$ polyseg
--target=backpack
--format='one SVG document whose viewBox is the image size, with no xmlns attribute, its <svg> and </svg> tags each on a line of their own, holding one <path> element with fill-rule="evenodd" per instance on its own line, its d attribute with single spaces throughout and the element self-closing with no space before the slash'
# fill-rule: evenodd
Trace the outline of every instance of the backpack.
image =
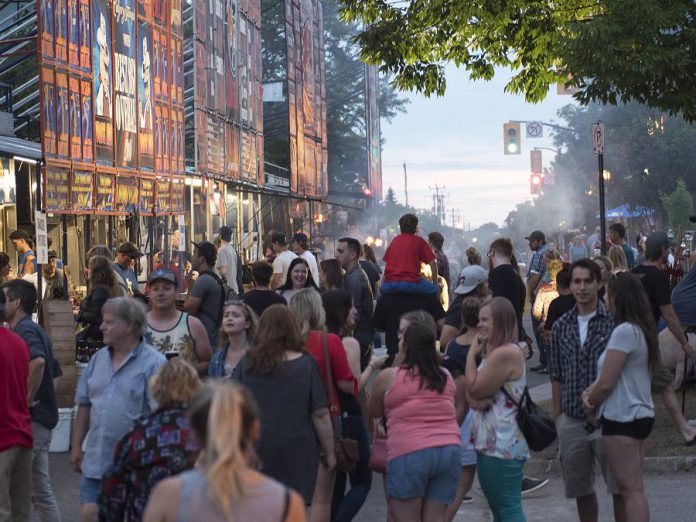
<svg viewBox="0 0 696 522">
<path fill-rule="evenodd" d="M 218 324 L 222 320 L 224 303 L 231 300 L 236 300 L 238 297 L 234 290 L 228 285 L 228 283 L 219 276 L 212 270 L 207 270 L 209 271 L 202 272 L 199 277 L 204 275 L 208 275 L 214 279 L 220 286 L 222 291 L 218 317 L 217 320 Z"/>
</svg>

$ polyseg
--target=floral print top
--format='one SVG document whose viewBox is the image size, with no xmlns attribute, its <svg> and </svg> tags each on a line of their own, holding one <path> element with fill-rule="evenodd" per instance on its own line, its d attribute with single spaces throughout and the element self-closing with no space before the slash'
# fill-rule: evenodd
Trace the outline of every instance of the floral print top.
<svg viewBox="0 0 696 522">
<path fill-rule="evenodd" d="M 195 367 L 198 362 L 195 350 L 196 343 L 191 334 L 188 321 L 189 315 L 185 312 L 181 312 L 179 320 L 173 328 L 167 331 L 162 331 L 156 330 L 148 324 L 144 337 L 146 343 L 152 346 L 156 350 L 165 355 L 177 355 L 191 364 Z"/>
<path fill-rule="evenodd" d="M 499 390 L 494 397 L 494 402 L 490 409 L 483 411 L 475 411 L 472 423 L 471 434 L 471 441 L 477 451 L 486 455 L 508 460 L 523 460 L 528 459 L 530 455 L 527 443 L 518 426 L 516 418 L 517 406 Z M 526 385 L 526 368 L 520 378 L 507 382 L 504 386 L 506 390 L 515 401 L 520 401 Z M 485 365 L 485 360 L 479 365 L 479 369 Z"/>
<path fill-rule="evenodd" d="M 114 463 L 105 474 L 102 480 L 102 489 L 98 501 L 100 520 L 110 522 L 137 521 L 141 520 L 150 494 L 156 483 L 165 478 L 175 475 L 192 468 L 198 456 L 199 448 L 190 428 L 184 404 L 176 403 L 167 408 L 161 409 L 136 423 L 133 429 L 120 440 L 116 446 Z"/>
</svg>

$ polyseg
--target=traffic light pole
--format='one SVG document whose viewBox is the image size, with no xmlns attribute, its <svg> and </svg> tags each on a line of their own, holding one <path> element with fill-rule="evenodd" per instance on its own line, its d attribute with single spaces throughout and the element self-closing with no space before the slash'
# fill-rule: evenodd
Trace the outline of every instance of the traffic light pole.
<svg viewBox="0 0 696 522">
<path fill-rule="evenodd" d="M 607 254 L 606 243 L 606 219 L 605 196 L 604 170 L 603 163 L 603 153 L 598 153 L 598 185 L 599 189 L 600 219 L 601 249 L 602 256 Z"/>
</svg>

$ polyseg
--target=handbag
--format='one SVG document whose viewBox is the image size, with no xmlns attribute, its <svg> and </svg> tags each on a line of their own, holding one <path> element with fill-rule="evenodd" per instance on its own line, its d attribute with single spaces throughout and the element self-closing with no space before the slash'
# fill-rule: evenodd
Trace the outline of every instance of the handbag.
<svg viewBox="0 0 696 522">
<path fill-rule="evenodd" d="M 387 446 L 387 437 L 377 437 L 376 430 L 373 434 L 371 453 L 369 463 L 368 465 L 369 469 L 381 474 L 385 474 L 386 470 L 388 453 Z M 386 427 L 385 419 L 382 417 L 381 423 Z"/>
<path fill-rule="evenodd" d="M 504 387 L 500 387 L 503 394 L 517 407 L 516 420 L 519 428 L 525 438 L 530 449 L 534 451 L 541 451 L 548 447 L 557 437 L 555 422 L 546 412 L 533 402 L 529 394 L 528 388 L 526 385 L 519 403 L 514 400 Z"/>
<path fill-rule="evenodd" d="M 353 470 L 359 458 L 359 448 L 356 440 L 342 437 L 340 419 L 337 409 L 334 391 L 333 377 L 329 360 L 327 332 L 323 332 L 323 347 L 324 359 L 328 383 L 329 409 L 334 433 L 335 445 L 335 453 L 337 470 L 341 472 L 349 472 Z"/>
</svg>

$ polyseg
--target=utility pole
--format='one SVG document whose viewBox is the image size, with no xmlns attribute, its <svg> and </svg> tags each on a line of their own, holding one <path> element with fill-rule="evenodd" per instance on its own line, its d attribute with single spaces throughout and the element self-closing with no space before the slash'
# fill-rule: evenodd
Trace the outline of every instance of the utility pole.
<svg viewBox="0 0 696 522">
<path fill-rule="evenodd" d="M 458 209 L 451 208 L 450 212 L 451 214 L 452 228 L 456 228 L 456 226 L 459 222 L 460 218 L 460 213 Z"/>
<path fill-rule="evenodd" d="M 404 179 L 405 202 L 405 204 L 406 208 L 408 205 L 408 191 L 407 174 L 407 170 L 406 163 L 403 163 Z"/>
<path fill-rule="evenodd" d="M 438 217 L 441 223 L 444 224 L 446 217 L 446 211 L 444 202 L 445 194 L 440 192 L 445 190 L 445 186 L 441 187 L 436 183 L 434 187 L 430 186 L 429 187 L 430 190 L 435 190 L 435 194 L 433 194 L 433 210 Z"/>
</svg>

